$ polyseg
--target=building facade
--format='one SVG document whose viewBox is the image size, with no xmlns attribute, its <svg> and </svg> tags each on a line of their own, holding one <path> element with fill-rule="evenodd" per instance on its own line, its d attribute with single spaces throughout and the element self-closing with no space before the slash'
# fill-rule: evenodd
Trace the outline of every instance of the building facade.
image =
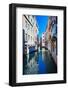
<svg viewBox="0 0 68 90">
<path fill-rule="evenodd" d="M 45 34 L 45 45 L 52 54 L 53 51 L 56 55 L 57 53 L 57 17 L 55 16 L 49 16 L 47 27 Z"/>
<path fill-rule="evenodd" d="M 49 16 L 48 23 L 45 36 L 45 46 L 47 47 L 55 61 L 57 64 L 57 17 L 55 16 Z"/>
<path fill-rule="evenodd" d="M 24 53 L 27 54 L 37 49 L 37 44 L 36 41 L 37 43 L 37 38 L 38 30 L 37 23 L 35 17 L 36 16 L 30 15 L 23 15 L 22 18 L 23 19 L 22 22 L 22 26 L 24 33 Z"/>
<path fill-rule="evenodd" d="M 57 56 L 57 17 L 56 16 L 54 17 L 55 16 L 51 17 L 52 25 L 51 36 L 52 48 L 52 52 L 56 54 Z"/>
<path fill-rule="evenodd" d="M 51 29 L 52 31 L 51 21 L 50 17 L 49 17 L 47 26 L 45 34 L 45 45 L 47 49 L 51 52 Z"/>
<path fill-rule="evenodd" d="M 42 47 L 45 47 L 45 32 L 43 32 L 42 35 Z"/>
</svg>

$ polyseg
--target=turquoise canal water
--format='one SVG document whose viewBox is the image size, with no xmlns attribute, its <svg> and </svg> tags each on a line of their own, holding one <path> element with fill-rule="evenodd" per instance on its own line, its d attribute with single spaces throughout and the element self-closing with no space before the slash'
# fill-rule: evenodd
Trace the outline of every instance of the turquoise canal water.
<svg viewBox="0 0 68 90">
<path fill-rule="evenodd" d="M 24 75 L 33 74 L 46 74 L 53 73 L 57 73 L 57 66 L 54 61 L 51 55 L 48 50 L 42 49 L 40 50 L 39 50 L 35 52 L 33 52 L 25 56 L 24 55 L 23 66 L 23 73 Z"/>
</svg>

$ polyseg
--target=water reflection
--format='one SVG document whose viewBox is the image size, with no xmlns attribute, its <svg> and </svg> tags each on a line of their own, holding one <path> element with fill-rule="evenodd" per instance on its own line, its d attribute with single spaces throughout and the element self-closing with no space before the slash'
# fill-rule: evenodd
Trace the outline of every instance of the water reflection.
<svg viewBox="0 0 68 90">
<path fill-rule="evenodd" d="M 23 66 L 23 74 L 26 74 L 24 75 L 29 74 L 40 74 L 53 73 L 57 73 L 57 67 L 54 61 L 49 52 L 50 51 L 48 51 L 43 48 L 43 49 L 32 53 L 25 56 L 24 55 Z"/>
</svg>

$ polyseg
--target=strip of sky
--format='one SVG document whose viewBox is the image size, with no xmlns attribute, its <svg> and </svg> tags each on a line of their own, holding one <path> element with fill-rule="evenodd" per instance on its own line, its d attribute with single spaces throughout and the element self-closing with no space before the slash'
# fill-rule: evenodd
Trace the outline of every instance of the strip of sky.
<svg viewBox="0 0 68 90">
<path fill-rule="evenodd" d="M 39 37 L 42 37 L 42 33 L 46 31 L 46 29 L 48 21 L 48 16 L 36 16 L 36 20 L 39 28 Z"/>
</svg>

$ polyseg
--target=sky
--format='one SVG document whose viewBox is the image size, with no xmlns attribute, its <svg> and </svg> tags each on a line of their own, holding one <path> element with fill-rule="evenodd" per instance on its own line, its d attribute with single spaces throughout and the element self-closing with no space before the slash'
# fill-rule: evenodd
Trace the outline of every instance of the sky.
<svg viewBox="0 0 68 90">
<path fill-rule="evenodd" d="M 46 30 L 46 28 L 48 21 L 48 16 L 36 16 L 36 20 L 39 28 L 39 37 L 41 37 L 43 32 L 47 31 Z"/>
</svg>

